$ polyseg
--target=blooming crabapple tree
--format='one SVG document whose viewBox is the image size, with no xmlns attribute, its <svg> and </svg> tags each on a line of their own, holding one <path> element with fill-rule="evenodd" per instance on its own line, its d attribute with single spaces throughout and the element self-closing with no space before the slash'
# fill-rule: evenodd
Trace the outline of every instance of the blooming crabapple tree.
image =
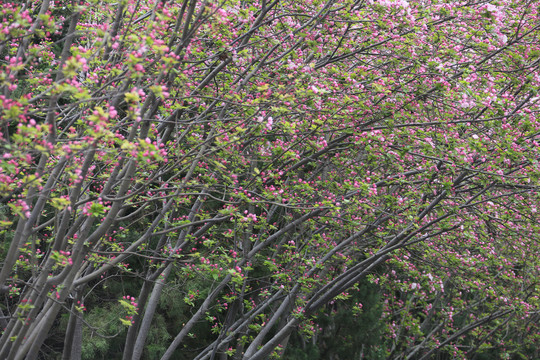
<svg viewBox="0 0 540 360">
<path fill-rule="evenodd" d="M 122 340 L 124 360 L 150 358 L 151 337 L 169 311 L 184 312 L 182 320 L 167 326 L 153 357 L 164 359 L 263 359 L 286 356 L 292 334 L 316 340 L 320 332 L 317 320 L 338 304 L 351 305 L 351 317 L 370 310 L 351 300 L 367 280 L 381 293 L 384 339 L 370 350 L 381 358 L 408 359 L 534 356 L 539 341 L 538 180 L 540 174 L 538 104 L 540 50 L 538 10 L 533 1 L 327 0 L 39 1 L 3 2 L 0 14 L 0 132 L 1 320 L 0 359 L 38 359 L 61 355 L 63 359 L 90 358 L 83 350 L 90 338 Z M 91 316 L 106 308 L 120 327 L 113 337 Z M 108 288 L 118 289 L 106 303 L 94 300 Z M 60 343 L 52 337 L 64 331 Z"/>
</svg>

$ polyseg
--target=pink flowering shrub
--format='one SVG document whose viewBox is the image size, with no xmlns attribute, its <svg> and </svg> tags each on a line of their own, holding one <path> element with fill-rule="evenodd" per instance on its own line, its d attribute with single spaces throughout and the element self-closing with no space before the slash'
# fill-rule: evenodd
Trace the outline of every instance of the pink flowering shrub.
<svg viewBox="0 0 540 360">
<path fill-rule="evenodd" d="M 2 293 L 0 359 L 52 357 L 75 358 L 97 338 L 120 342 L 123 359 L 215 358 L 219 355 L 248 360 L 288 357 L 287 348 L 324 334 L 318 320 L 349 307 L 352 318 L 374 315 L 356 291 L 368 282 L 380 295 L 382 339 L 365 350 L 388 359 L 470 358 L 495 354 L 501 358 L 538 355 L 539 260 L 538 191 L 540 143 L 538 9 L 524 1 L 456 2 L 428 0 L 150 1 L 52 1 L 2 2 L 0 19 L 0 289 Z M 102 317 L 119 326 L 114 334 L 107 334 Z M 100 356 L 115 357 L 104 344 Z"/>
</svg>

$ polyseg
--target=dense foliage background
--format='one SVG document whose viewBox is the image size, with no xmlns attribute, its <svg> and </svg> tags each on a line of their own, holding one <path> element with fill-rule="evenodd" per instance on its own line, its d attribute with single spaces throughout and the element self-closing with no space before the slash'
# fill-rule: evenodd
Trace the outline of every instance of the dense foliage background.
<svg viewBox="0 0 540 360">
<path fill-rule="evenodd" d="M 0 309 L 0 359 L 246 359 L 539 359 L 539 158 L 540 10 L 534 1 L 354 0 L 200 0 L 30 1 L 0 3 L 0 228 L 1 234 Z"/>
</svg>

